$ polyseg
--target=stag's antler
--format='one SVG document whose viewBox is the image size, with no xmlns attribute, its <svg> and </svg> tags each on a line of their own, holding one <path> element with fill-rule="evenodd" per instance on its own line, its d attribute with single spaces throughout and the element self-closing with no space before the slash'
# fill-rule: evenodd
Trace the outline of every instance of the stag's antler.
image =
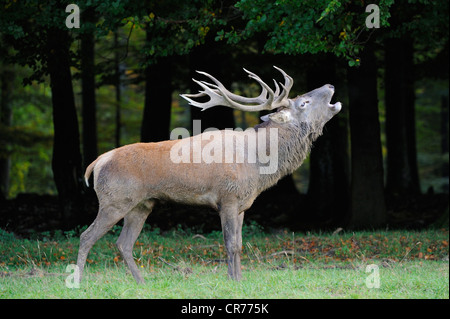
<svg viewBox="0 0 450 319">
<path fill-rule="evenodd" d="M 193 81 L 200 85 L 204 90 L 197 94 L 184 94 L 180 95 L 192 105 L 201 108 L 204 110 L 214 106 L 221 105 L 245 111 L 252 111 L 271 110 L 282 106 L 286 107 L 289 105 L 288 96 L 294 80 L 281 69 L 274 66 L 274 68 L 281 72 L 284 76 L 285 82 L 284 84 L 280 83 L 283 90 L 280 94 L 280 89 L 276 81 L 274 80 L 276 89 L 275 92 L 255 74 L 245 69 L 243 70 L 248 73 L 249 77 L 257 81 L 262 86 L 262 92 L 258 97 L 250 98 L 237 95 L 232 93 L 225 88 L 222 83 L 212 76 L 207 73 L 198 71 L 197 72 L 210 78 L 215 84 L 194 80 Z M 204 97 L 202 96 L 210 96 L 210 101 L 202 103 L 194 101 L 190 98 Z"/>
</svg>

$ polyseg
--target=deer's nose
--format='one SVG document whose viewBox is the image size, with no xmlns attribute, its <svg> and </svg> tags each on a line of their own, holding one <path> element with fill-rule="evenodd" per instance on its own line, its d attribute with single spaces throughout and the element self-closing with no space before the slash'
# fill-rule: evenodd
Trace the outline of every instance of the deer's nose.
<svg viewBox="0 0 450 319">
<path fill-rule="evenodd" d="M 332 90 L 334 90 L 334 86 L 330 84 L 328 84 L 327 87 Z"/>
</svg>

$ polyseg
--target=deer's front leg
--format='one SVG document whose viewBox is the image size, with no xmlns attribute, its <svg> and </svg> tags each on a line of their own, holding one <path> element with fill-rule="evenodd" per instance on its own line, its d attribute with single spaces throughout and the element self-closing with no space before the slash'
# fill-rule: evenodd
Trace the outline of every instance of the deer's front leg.
<svg viewBox="0 0 450 319">
<path fill-rule="evenodd" d="M 221 207 L 220 215 L 225 245 L 227 253 L 228 267 L 228 278 L 235 280 L 239 280 L 242 278 L 241 271 L 241 266 L 240 257 L 242 245 L 241 230 L 242 227 L 243 213 L 239 214 L 237 208 L 233 205 L 229 205 Z"/>
<path fill-rule="evenodd" d="M 236 278 L 234 278 L 238 281 L 242 279 L 241 266 L 242 241 L 242 228 L 244 217 L 244 212 L 240 212 L 237 217 L 237 226 L 236 230 L 237 246 L 237 253 L 235 257 L 235 263 L 234 263 Z"/>
</svg>

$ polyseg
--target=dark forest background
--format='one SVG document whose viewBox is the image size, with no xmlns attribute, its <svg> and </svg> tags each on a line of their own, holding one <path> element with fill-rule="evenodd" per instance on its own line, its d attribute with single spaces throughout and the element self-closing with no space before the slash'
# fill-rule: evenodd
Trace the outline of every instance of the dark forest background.
<svg viewBox="0 0 450 319">
<path fill-rule="evenodd" d="M 166 140 L 174 127 L 192 128 L 192 120 L 201 118 L 202 128 L 244 128 L 256 125 L 261 114 L 246 113 L 219 106 L 203 112 L 190 107 L 178 95 L 182 93 L 197 92 L 198 88 L 191 78 L 199 78 L 196 69 L 210 73 L 239 95 L 254 96 L 258 94 L 258 85 L 245 77 L 242 67 L 256 73 L 267 82 L 279 76 L 272 66 L 279 66 L 295 79 L 291 97 L 328 83 L 334 84 L 337 90 L 333 101 L 343 101 L 343 109 L 326 127 L 303 166 L 259 197 L 245 217 L 265 227 L 285 227 L 302 230 L 347 228 L 351 229 L 448 227 L 448 100 L 449 90 L 448 39 L 449 1 L 395 1 L 303 0 L 145 1 L 91 0 L 77 3 L 80 10 L 80 28 L 67 28 L 66 19 L 72 12 L 66 12 L 67 1 L 23 1 L 1 0 L 0 9 L 0 227 L 20 234 L 53 229 L 70 229 L 91 223 L 98 211 L 94 190 L 85 186 L 82 178 L 85 168 L 101 153 L 125 144 Z M 218 215 L 204 208 L 170 205 L 157 208 L 147 222 L 163 229 L 182 225 L 206 231 L 220 228 Z M 379 22 L 374 11 L 366 10 L 370 3 L 378 4 Z M 379 23 L 379 28 L 368 28 L 366 22 Z"/>
</svg>

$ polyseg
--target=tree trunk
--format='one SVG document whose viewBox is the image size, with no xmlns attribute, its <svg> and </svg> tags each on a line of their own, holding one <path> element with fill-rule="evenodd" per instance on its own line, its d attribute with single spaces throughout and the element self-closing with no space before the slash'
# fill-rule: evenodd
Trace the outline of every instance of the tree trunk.
<svg viewBox="0 0 450 319">
<path fill-rule="evenodd" d="M 414 85 L 412 71 L 413 67 L 412 54 L 412 41 L 409 39 L 389 39 L 385 41 L 385 91 L 387 158 L 387 168 L 386 193 L 390 196 L 416 196 L 420 191 L 416 154 L 416 150 L 414 104 L 415 97 L 414 92 Z"/>
<path fill-rule="evenodd" d="M 95 45 L 95 39 L 92 32 L 86 32 L 81 37 L 81 74 L 82 96 L 82 130 L 83 152 L 83 168 L 85 169 L 90 163 L 96 159 L 98 154 L 97 143 L 96 104 L 96 97 L 95 93 L 96 89 L 95 82 L 95 59 L 94 55 Z M 93 12 L 88 10 L 83 13 L 83 20 L 93 22 L 94 20 Z"/>
<path fill-rule="evenodd" d="M 214 39 L 207 39 L 206 44 L 193 49 L 190 55 L 190 78 L 205 80 L 209 80 L 196 72 L 197 70 L 206 72 L 212 75 L 222 82 L 226 87 L 230 87 L 232 80 L 230 77 L 229 66 L 229 54 L 224 53 L 223 45 L 214 41 Z M 196 107 L 191 107 L 191 119 L 201 120 L 202 131 L 212 127 L 219 129 L 234 128 L 235 124 L 233 112 L 233 109 L 222 106 L 216 106 L 216 107 L 203 111 Z M 200 88 L 197 84 L 192 81 L 191 84 L 191 92 L 194 93 L 198 92 Z"/>
<path fill-rule="evenodd" d="M 146 68 L 145 71 L 146 82 L 145 87 L 145 98 L 144 111 L 141 129 L 141 142 L 155 142 L 167 140 L 170 138 L 170 123 L 171 115 L 172 93 L 172 86 L 171 82 L 172 78 L 172 61 L 170 57 L 159 58 L 157 63 Z"/>
<path fill-rule="evenodd" d="M 325 223 L 335 226 L 342 224 L 344 219 L 348 212 L 348 203 L 350 187 L 349 184 L 349 164 L 347 136 L 347 122 L 344 112 L 335 117 L 326 124 L 322 136 L 315 142 L 310 155 L 310 175 L 308 191 L 309 212 Z M 307 89 L 308 91 L 318 88 L 327 83 L 332 84 L 336 87 L 336 95 L 332 100 L 339 101 L 343 99 L 338 95 L 342 93 L 343 83 L 336 80 L 336 68 L 335 57 L 328 55 L 321 58 L 308 70 L 307 79 Z"/>
<path fill-rule="evenodd" d="M 449 103 L 448 96 L 441 96 L 441 123 L 440 127 L 441 137 L 441 154 L 448 159 L 449 153 L 449 136 L 448 123 L 449 113 L 448 109 L 449 107 Z M 449 184 L 448 180 L 449 176 L 449 165 L 448 161 L 442 164 L 441 173 L 442 171 L 442 177 L 447 180 L 442 187 L 442 191 L 448 193 L 449 189 Z M 448 220 L 448 208 L 447 210 L 447 222 Z"/>
<path fill-rule="evenodd" d="M 13 90 L 15 74 L 13 66 L 9 65 L 2 64 L 0 71 L 0 125 L 6 128 L 11 127 L 12 118 L 12 114 L 11 101 Z M 7 198 L 9 193 L 10 170 L 11 164 L 11 160 L 9 154 L 5 153 L 0 155 L 0 189 L 1 197 Z"/>
<path fill-rule="evenodd" d="M 376 60 L 373 46 L 368 43 L 361 56 L 361 66 L 357 68 L 349 68 L 347 73 L 348 79 L 349 103 L 349 117 L 351 137 L 351 189 L 350 210 L 351 214 L 348 226 L 355 228 L 375 228 L 386 224 L 386 210 L 384 194 L 382 157 L 381 148 L 377 90 L 377 77 Z"/>
<path fill-rule="evenodd" d="M 67 229 L 71 228 L 78 224 L 82 215 L 80 209 L 81 201 L 80 201 L 82 186 L 81 159 L 79 133 L 78 123 L 74 99 L 74 95 L 70 70 L 69 46 L 71 41 L 66 30 L 54 29 L 48 30 L 48 58 L 47 62 L 50 79 L 50 83 L 52 95 L 54 138 L 52 166 L 55 182 L 62 208 L 62 215 L 63 227 Z"/>
<path fill-rule="evenodd" d="M 121 107 L 122 95 L 121 88 L 122 90 L 121 83 L 121 78 L 122 72 L 120 64 L 119 47 L 119 42 L 118 35 L 119 29 L 114 33 L 115 55 L 115 87 L 116 99 L 115 122 L 115 146 L 120 148 L 121 144 L 120 142 L 121 136 Z"/>
</svg>

